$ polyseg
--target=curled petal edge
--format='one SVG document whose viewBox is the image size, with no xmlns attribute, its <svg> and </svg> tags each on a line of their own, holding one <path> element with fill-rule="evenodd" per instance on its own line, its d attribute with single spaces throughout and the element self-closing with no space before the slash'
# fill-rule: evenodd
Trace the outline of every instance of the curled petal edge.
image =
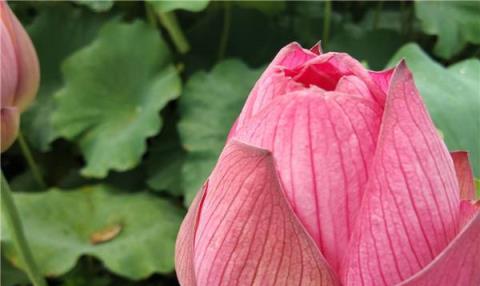
<svg viewBox="0 0 480 286">
<path fill-rule="evenodd" d="M 194 264 L 193 259 L 195 235 L 201 204 L 205 195 L 206 190 L 208 186 L 208 180 L 200 190 L 199 190 L 190 207 L 180 227 L 177 237 L 175 248 L 175 268 L 178 279 L 183 286 L 190 286 L 197 285 L 194 270 Z"/>
<path fill-rule="evenodd" d="M 480 211 L 477 207 L 476 213 L 471 220 L 467 223 L 456 237 L 433 261 L 422 270 L 398 286 L 471 286 L 480 285 Z"/>
<path fill-rule="evenodd" d="M 177 241 L 176 262 L 180 283 L 184 286 L 207 285 L 329 285 L 338 285 L 338 280 L 316 246 L 294 214 L 285 198 L 281 184 L 277 176 L 273 158 L 270 152 L 233 140 L 225 148 L 214 170 L 209 178 L 208 187 L 199 193 L 184 222 Z"/>
<path fill-rule="evenodd" d="M 468 152 L 462 151 L 450 152 L 454 165 L 460 191 L 460 198 L 466 200 L 475 200 L 475 185 L 473 173 L 470 162 L 469 161 Z"/>
</svg>

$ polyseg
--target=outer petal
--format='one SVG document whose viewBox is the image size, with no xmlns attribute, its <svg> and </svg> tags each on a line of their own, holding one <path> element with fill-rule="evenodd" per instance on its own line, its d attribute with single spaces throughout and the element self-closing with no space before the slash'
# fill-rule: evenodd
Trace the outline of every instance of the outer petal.
<svg viewBox="0 0 480 286">
<path fill-rule="evenodd" d="M 454 164 L 459 186 L 461 199 L 470 200 L 475 199 L 475 184 L 472 170 L 469 161 L 467 152 L 460 151 L 456 152 L 452 152 L 451 154 Z"/>
<path fill-rule="evenodd" d="M 3 21 L 0 21 L 0 29 L 1 55 L 0 53 L 1 59 L 0 85 L 1 95 L 1 107 L 13 106 L 15 97 L 17 83 L 18 81 L 18 72 L 17 63 L 14 45 L 13 44 L 8 30 Z M 0 2 L 0 7 L 7 4 Z M 1 9 L 0 13 L 5 13 Z"/>
<path fill-rule="evenodd" d="M 194 262 L 197 285 L 232 285 L 336 285 L 336 280 L 314 243 L 297 220 L 285 199 L 277 177 L 272 156 L 269 152 L 231 140 L 224 150 L 209 180 L 208 188 L 201 207 L 195 238 L 194 253 Z"/>
<path fill-rule="evenodd" d="M 315 51 L 315 45 L 313 49 L 314 51 L 304 49 L 296 42 L 292 42 L 280 50 L 276 57 L 272 61 L 267 69 L 267 70 L 272 67 L 281 67 L 291 69 L 295 68 L 303 64 L 309 60 L 316 57 L 320 53 L 318 49 Z"/>
<path fill-rule="evenodd" d="M 0 148 L 2 152 L 9 148 L 13 143 L 16 139 L 19 127 L 19 113 L 16 107 L 0 107 L 1 123 L 1 139 Z"/>
<path fill-rule="evenodd" d="M 294 90 L 298 90 L 303 88 L 303 85 L 296 82 L 290 78 L 285 76 L 284 69 L 293 69 L 318 55 L 314 52 L 302 48 L 299 44 L 294 42 L 281 49 L 280 51 L 267 68 L 255 85 L 250 94 L 239 117 L 237 126 L 239 128 L 246 124 L 246 121 L 270 103 L 274 99 Z"/>
<path fill-rule="evenodd" d="M 325 92 L 313 86 L 307 90 L 291 93 L 273 102 L 250 121 L 249 125 L 237 131 L 236 139 L 270 150 L 273 154 L 278 165 L 279 173 L 285 188 L 287 197 L 293 209 L 332 267 L 337 270 L 344 254 L 356 219 L 368 175 L 367 171 L 374 153 L 382 112 L 381 108 L 374 102 L 366 99 L 360 94 L 345 94 L 334 92 Z"/>
<path fill-rule="evenodd" d="M 478 210 L 476 214 L 468 223 L 459 234 L 442 253 L 441 253 L 426 267 L 421 271 L 400 285 L 403 286 L 475 286 L 480 285 L 480 213 Z"/>
<path fill-rule="evenodd" d="M 403 60 L 397 67 L 392 78 L 386 104 L 381 130 L 369 180 L 361 210 L 348 252 L 349 256 L 345 261 L 342 270 L 342 282 L 346 285 L 395 285 L 416 273 L 431 262 L 448 244 L 457 234 L 459 226 L 459 200 L 458 187 L 452 161 L 444 143 L 438 136 L 430 117 L 414 85 L 412 77 Z"/>
<path fill-rule="evenodd" d="M 31 103 L 37 92 L 39 84 L 39 66 L 36 53 L 32 43 L 28 35 L 18 20 L 8 6 L 6 2 L 0 0 L 0 13 L 1 19 L 8 31 L 15 50 L 18 73 L 18 81 L 16 85 L 14 104 L 22 111 Z"/>
<path fill-rule="evenodd" d="M 192 286 L 197 285 L 194 269 L 194 248 L 195 234 L 196 230 L 202 203 L 208 188 L 208 180 L 197 194 L 189 209 L 187 214 L 183 221 L 178 234 L 176 243 L 175 264 L 176 273 L 181 285 L 186 286 Z"/>
</svg>

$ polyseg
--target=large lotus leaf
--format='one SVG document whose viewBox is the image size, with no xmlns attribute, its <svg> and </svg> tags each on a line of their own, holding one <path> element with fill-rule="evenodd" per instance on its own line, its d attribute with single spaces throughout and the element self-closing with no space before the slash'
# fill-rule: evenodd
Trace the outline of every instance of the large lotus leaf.
<svg viewBox="0 0 480 286">
<path fill-rule="evenodd" d="M 450 150 L 466 150 L 470 152 L 470 157 L 476 177 L 480 175 L 480 146 L 479 142 L 480 134 L 480 60 L 471 58 L 446 68 L 435 62 L 416 44 L 407 44 L 398 51 L 391 61 L 390 66 L 396 64 L 401 58 L 405 58 L 408 67 L 412 70 L 416 84 L 438 129 L 443 133 L 445 141 Z"/>
<path fill-rule="evenodd" d="M 28 32 L 34 44 L 39 58 L 41 73 L 41 79 L 39 92 L 31 107 L 22 115 L 22 130 L 29 141 L 35 148 L 45 151 L 49 149 L 49 144 L 59 136 L 52 123 L 52 113 L 55 107 L 53 95 L 62 85 L 62 77 L 60 69 L 61 64 L 64 59 L 78 49 L 84 46 L 93 40 L 102 22 L 101 18 L 80 8 L 75 8 L 68 5 L 58 4 L 49 6 L 39 10 L 39 14 L 28 28 Z"/>
<path fill-rule="evenodd" d="M 438 36 L 434 51 L 437 55 L 447 59 L 455 55 L 463 49 L 467 43 L 473 43 L 480 44 L 480 3 L 477 1 L 415 1 L 415 13 L 422 23 L 422 28 L 425 33 Z"/>
<path fill-rule="evenodd" d="M 210 0 L 186 0 L 188 1 L 182 0 L 148 0 L 149 4 L 150 2 L 157 12 L 164 13 L 180 9 L 185 10 L 192 12 L 199 12 L 205 9 L 209 5 Z"/>
<path fill-rule="evenodd" d="M 252 70 L 238 60 L 229 60 L 219 63 L 210 73 L 200 72 L 193 75 L 186 84 L 185 90 L 180 99 L 180 109 L 181 119 L 178 128 L 183 146 L 188 153 L 183 169 L 183 185 L 185 192 L 185 204 L 189 204 L 197 191 L 208 176 L 226 140 L 227 135 L 234 121 L 238 115 L 248 94 L 259 74 L 259 70 Z"/>
<path fill-rule="evenodd" d="M 86 166 L 81 170 L 84 176 L 101 178 L 106 176 L 109 170 L 123 171 L 135 167 L 139 162 L 146 149 L 145 139 L 154 135 L 161 129 L 161 119 L 158 113 L 168 102 L 179 95 L 181 86 L 180 80 L 174 67 L 170 62 L 170 55 L 166 45 L 161 39 L 157 31 L 139 21 L 129 24 L 125 24 L 114 21 L 105 25 L 101 30 L 97 39 L 89 45 L 73 55 L 64 62 L 63 69 L 66 85 L 56 95 L 57 108 L 53 116 L 54 125 L 61 135 L 78 143 L 86 160 Z"/>
<path fill-rule="evenodd" d="M 174 206 L 171 202 L 144 192 L 127 194 L 112 190 L 105 186 L 93 186 L 71 191 L 64 191 L 56 189 L 40 193 L 15 193 L 14 198 L 23 222 L 26 235 L 42 273 L 49 276 L 58 276 L 72 269 L 81 255 L 91 255 L 99 258 L 110 271 L 132 279 L 144 278 L 156 272 L 169 273 L 175 268 L 173 262 L 175 238 L 184 213 L 182 209 Z M 2 228 L 5 256 L 15 264 L 19 263 L 7 230 Z"/>
</svg>

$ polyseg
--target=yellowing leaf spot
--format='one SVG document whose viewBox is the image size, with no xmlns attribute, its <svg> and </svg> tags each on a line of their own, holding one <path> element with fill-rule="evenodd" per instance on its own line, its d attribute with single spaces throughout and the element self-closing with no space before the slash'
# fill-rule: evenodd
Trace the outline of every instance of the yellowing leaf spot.
<svg viewBox="0 0 480 286">
<path fill-rule="evenodd" d="M 95 245 L 96 244 L 107 242 L 113 239 L 120 234 L 120 233 L 122 229 L 122 225 L 120 224 L 116 224 L 114 225 L 108 226 L 100 230 L 95 232 L 90 235 L 90 240 L 91 244 Z"/>
</svg>

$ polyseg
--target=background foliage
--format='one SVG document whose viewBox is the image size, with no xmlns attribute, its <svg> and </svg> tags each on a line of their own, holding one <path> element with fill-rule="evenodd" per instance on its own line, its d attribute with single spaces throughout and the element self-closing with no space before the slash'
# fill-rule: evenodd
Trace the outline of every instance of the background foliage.
<svg viewBox="0 0 480 286">
<path fill-rule="evenodd" d="M 22 118 L 21 131 L 34 157 L 39 173 L 25 161 L 25 150 L 18 143 L 2 156 L 2 167 L 16 192 L 15 196 L 34 254 L 51 285 L 176 285 L 173 258 L 176 233 L 189 203 L 215 163 L 229 129 L 259 74 L 281 47 L 294 40 L 309 48 L 322 39 L 323 51 L 346 51 L 372 69 L 379 70 L 396 64 L 400 58 L 405 58 L 437 127 L 451 150 L 464 149 L 470 151 L 476 177 L 480 176 L 480 2 L 408 2 L 329 2 L 167 1 L 126 2 L 77 0 L 69 2 L 15 2 L 9 3 L 29 32 L 39 55 L 42 81 L 37 99 Z M 2 285 L 28 285 L 6 230 L 2 228 Z"/>
</svg>

